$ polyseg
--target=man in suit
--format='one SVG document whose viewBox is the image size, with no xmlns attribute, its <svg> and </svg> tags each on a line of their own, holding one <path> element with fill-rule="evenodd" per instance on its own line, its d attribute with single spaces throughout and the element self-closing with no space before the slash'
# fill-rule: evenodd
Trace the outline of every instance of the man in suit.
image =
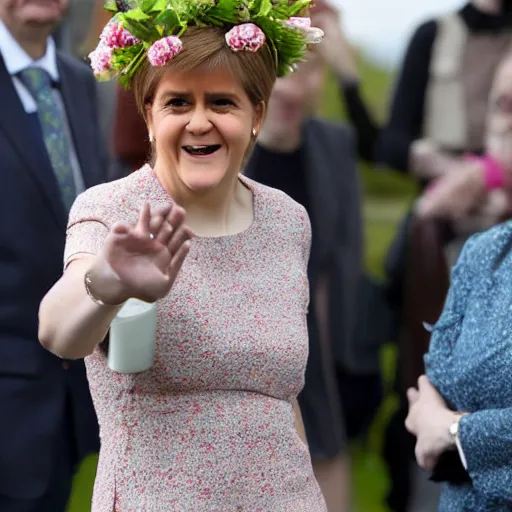
<svg viewBox="0 0 512 512">
<path fill-rule="evenodd" d="M 57 52 L 50 36 L 64 15 L 68 0 L 1 0 L 0 5 L 0 259 L 0 408 L 3 414 L 0 424 L 0 511 L 5 512 L 60 512 L 65 510 L 74 470 L 84 456 L 99 449 L 98 426 L 88 387 L 83 361 L 64 361 L 44 350 L 37 340 L 39 303 L 47 291 L 61 277 L 68 211 L 76 195 L 87 188 L 105 181 L 107 169 L 106 153 L 98 125 L 94 79 L 87 66 Z"/>
</svg>

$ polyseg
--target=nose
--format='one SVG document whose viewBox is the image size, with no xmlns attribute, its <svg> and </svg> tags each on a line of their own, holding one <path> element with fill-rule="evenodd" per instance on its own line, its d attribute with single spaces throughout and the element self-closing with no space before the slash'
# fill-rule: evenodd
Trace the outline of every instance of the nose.
<svg viewBox="0 0 512 512">
<path fill-rule="evenodd" d="M 196 135 L 201 135 L 206 133 L 212 128 L 212 124 L 208 116 L 207 110 L 201 105 L 197 105 L 193 110 L 189 121 L 187 125 L 187 129 L 191 134 Z"/>
</svg>

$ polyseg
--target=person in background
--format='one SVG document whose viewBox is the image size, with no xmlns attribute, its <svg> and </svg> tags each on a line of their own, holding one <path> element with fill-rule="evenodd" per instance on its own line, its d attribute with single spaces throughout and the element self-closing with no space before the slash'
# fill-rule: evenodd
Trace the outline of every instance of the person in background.
<svg viewBox="0 0 512 512">
<path fill-rule="evenodd" d="M 381 398 L 378 348 L 357 337 L 361 303 L 366 297 L 362 298 L 362 243 L 361 190 L 356 162 L 356 142 L 350 129 L 343 125 L 323 121 L 315 117 L 324 83 L 326 66 L 338 73 L 337 41 L 341 34 L 338 11 L 329 3 L 317 2 L 311 13 L 313 23 L 324 30 L 324 41 L 310 52 L 295 74 L 277 81 L 269 103 L 269 112 L 252 155 L 246 167 L 246 174 L 260 182 L 285 192 L 305 207 L 312 221 L 313 241 L 309 270 L 311 302 L 308 318 L 310 348 L 305 387 L 299 398 L 316 475 L 324 494 L 330 511 L 348 510 L 350 505 L 350 467 L 346 442 L 363 434 L 368 427 Z"/>
<path fill-rule="evenodd" d="M 475 191 L 473 176 L 482 170 L 481 164 L 473 159 L 460 158 L 467 153 L 481 155 L 484 151 L 484 136 L 489 93 L 497 67 L 512 45 L 512 29 L 511 3 L 507 0 L 473 0 L 458 10 L 420 24 L 410 40 L 395 87 L 388 121 L 377 138 L 374 156 L 376 162 L 415 176 L 423 192 L 430 181 L 436 180 L 436 185 L 428 199 L 417 204 L 403 221 L 386 260 L 386 268 L 389 279 L 389 297 L 400 316 L 401 330 L 399 345 L 398 385 L 401 399 L 399 412 L 392 418 L 387 434 L 386 456 L 390 469 L 392 485 L 388 500 L 390 507 L 397 512 L 406 511 L 412 495 L 413 473 L 410 469 L 414 443 L 403 427 L 407 411 L 406 388 L 412 385 L 423 371 L 422 356 L 428 343 L 428 335 L 423 328 L 423 321 L 432 322 L 439 315 L 448 282 L 448 266 L 454 261 L 467 236 L 457 237 L 445 222 L 425 222 L 426 216 L 435 209 L 439 195 L 446 197 L 443 191 L 462 185 L 461 193 L 450 194 L 447 217 L 463 214 L 467 197 Z M 450 165 L 443 165 L 447 156 L 451 158 Z"/>
<path fill-rule="evenodd" d="M 0 226 L 0 406 L 4 414 L 0 426 L 0 511 L 5 512 L 64 512 L 70 492 L 73 473 L 82 457 L 99 449 L 98 427 L 82 360 L 69 361 L 47 353 L 38 342 L 38 308 L 43 296 L 62 273 L 66 226 L 69 209 L 77 194 L 106 180 L 106 150 L 99 135 L 94 77 L 86 66 L 57 51 L 50 35 L 60 22 L 67 8 L 67 0 L 5 0 L 0 3 L 0 175 L 0 213 L 4 220 Z"/>
</svg>

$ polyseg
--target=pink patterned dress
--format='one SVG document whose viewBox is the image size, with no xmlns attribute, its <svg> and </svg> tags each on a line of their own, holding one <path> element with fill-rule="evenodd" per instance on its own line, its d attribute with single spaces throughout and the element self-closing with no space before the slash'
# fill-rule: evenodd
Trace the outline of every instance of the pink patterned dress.
<svg viewBox="0 0 512 512">
<path fill-rule="evenodd" d="M 254 221 L 246 231 L 230 236 L 194 239 L 188 256 L 169 295 L 158 303 L 157 340 L 154 367 L 139 374 L 118 374 L 108 369 L 105 348 L 99 347 L 86 360 L 88 378 L 100 425 L 102 445 L 93 498 L 92 512 L 211 512 L 326 512 L 325 502 L 313 474 L 309 452 L 295 430 L 292 400 L 302 389 L 308 350 L 306 315 L 308 304 L 307 264 L 311 238 L 309 221 L 305 210 L 283 193 L 240 177 L 254 195 Z M 124 179 L 92 188 L 77 198 L 70 215 L 65 258 L 67 263 L 85 253 L 97 253 L 111 225 L 117 221 L 133 222 L 146 201 L 156 208 L 172 201 L 148 165 Z"/>
</svg>

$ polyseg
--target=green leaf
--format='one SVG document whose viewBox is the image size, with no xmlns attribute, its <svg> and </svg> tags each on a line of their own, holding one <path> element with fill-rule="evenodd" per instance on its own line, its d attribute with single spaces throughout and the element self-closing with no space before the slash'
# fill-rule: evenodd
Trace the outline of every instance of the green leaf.
<svg viewBox="0 0 512 512">
<path fill-rule="evenodd" d="M 143 21 L 147 20 L 151 17 L 150 16 L 143 12 L 141 8 L 137 6 L 137 8 L 131 10 L 124 13 L 124 16 L 128 19 L 136 21 Z"/>
<path fill-rule="evenodd" d="M 261 0 L 260 3 L 258 11 L 255 15 L 255 17 L 267 17 L 272 8 L 272 5 L 271 0 Z"/>
<path fill-rule="evenodd" d="M 160 35 L 154 26 L 147 26 L 140 22 L 127 18 L 125 13 L 122 17 L 122 22 L 124 27 L 133 35 L 140 40 L 146 42 L 150 42 L 159 39 Z"/>
<path fill-rule="evenodd" d="M 167 0 L 155 0 L 155 2 L 151 11 L 152 12 L 160 12 L 164 10 L 166 8 L 167 4 Z"/>
<path fill-rule="evenodd" d="M 172 31 L 179 25 L 179 21 L 174 11 L 170 10 L 165 10 L 158 15 L 154 20 L 155 25 L 163 28 L 164 35 L 171 35 Z"/>
<path fill-rule="evenodd" d="M 291 6 L 290 5 L 289 16 L 295 16 L 300 13 L 303 9 L 307 7 L 311 4 L 310 0 L 299 0 Z"/>
<path fill-rule="evenodd" d="M 113 12 L 117 12 L 118 10 L 117 4 L 116 4 L 115 0 L 106 0 L 104 5 L 104 9 Z"/>
</svg>

